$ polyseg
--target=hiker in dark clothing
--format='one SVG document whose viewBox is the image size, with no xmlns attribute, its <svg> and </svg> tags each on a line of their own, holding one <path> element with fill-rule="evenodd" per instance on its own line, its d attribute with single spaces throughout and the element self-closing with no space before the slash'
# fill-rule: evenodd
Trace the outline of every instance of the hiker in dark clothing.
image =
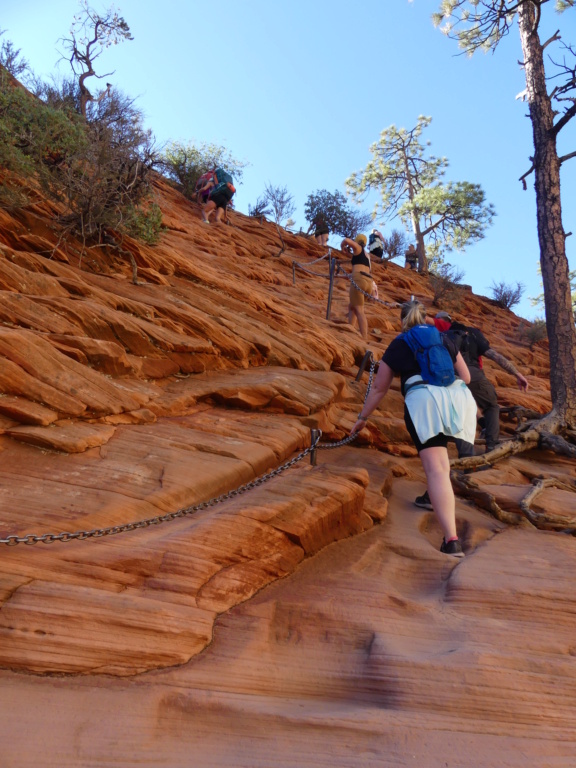
<svg viewBox="0 0 576 768">
<path fill-rule="evenodd" d="M 384 255 L 384 245 L 383 241 L 384 239 L 382 234 L 378 229 L 373 229 L 368 239 L 368 250 L 371 255 L 381 260 L 382 262 Z"/>
<path fill-rule="evenodd" d="M 486 447 L 486 454 L 495 449 L 499 441 L 499 407 L 495 388 L 485 375 L 482 365 L 482 356 L 486 357 L 496 363 L 507 372 L 516 377 L 519 389 L 526 391 L 529 385 L 527 380 L 516 368 L 513 363 L 491 347 L 489 342 L 480 330 L 452 320 L 447 312 L 441 311 L 432 319 L 427 318 L 426 322 L 435 325 L 440 332 L 445 334 L 455 342 L 470 371 L 470 380 L 468 386 L 478 407 L 483 413 Z M 474 456 L 474 446 L 455 440 L 459 457 Z M 422 496 L 416 497 L 415 504 L 424 508 L 433 509 L 427 491 Z"/>
<path fill-rule="evenodd" d="M 417 270 L 418 266 L 418 254 L 413 244 L 411 244 L 408 249 L 405 253 L 405 268 L 413 270 Z"/>
<path fill-rule="evenodd" d="M 311 225 L 308 230 L 307 235 L 314 227 L 314 237 L 317 243 L 322 246 L 327 246 L 329 235 L 329 229 L 323 213 L 318 213 L 313 220 Z"/>
<path fill-rule="evenodd" d="M 209 181 L 207 186 L 209 190 L 208 200 L 202 209 L 202 221 L 208 225 L 211 213 L 215 211 L 215 223 L 220 223 L 224 218 L 227 219 L 227 208 L 230 204 L 235 192 L 235 188 L 232 183 L 232 178 L 223 168 L 218 168 L 213 173 L 212 180 Z"/>
<path fill-rule="evenodd" d="M 493 450 L 499 442 L 499 409 L 495 388 L 485 375 L 482 364 L 482 356 L 487 357 L 516 378 L 520 390 L 526 391 L 529 385 L 527 380 L 516 368 L 513 363 L 491 347 L 489 342 L 480 330 L 457 322 L 453 322 L 447 313 L 442 311 L 437 313 L 433 321 L 438 330 L 447 332 L 449 337 L 455 340 L 470 370 L 471 380 L 468 385 L 479 408 L 483 411 L 486 439 L 486 452 Z"/>
</svg>

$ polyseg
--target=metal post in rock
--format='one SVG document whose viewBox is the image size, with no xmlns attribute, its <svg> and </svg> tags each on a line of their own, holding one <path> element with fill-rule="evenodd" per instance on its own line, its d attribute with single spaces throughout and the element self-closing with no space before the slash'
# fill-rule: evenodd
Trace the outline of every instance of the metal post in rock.
<svg viewBox="0 0 576 768">
<path fill-rule="evenodd" d="M 321 431 L 317 429 L 311 429 L 311 445 L 314 447 L 320 438 Z M 310 454 L 310 462 L 312 466 L 316 466 L 316 452 L 317 452 L 315 447 L 313 448 Z"/>
<path fill-rule="evenodd" d="M 359 368 L 355 381 L 359 382 L 368 364 L 372 359 L 372 353 L 369 349 L 365 354 Z"/>
<path fill-rule="evenodd" d="M 330 256 L 329 259 L 329 287 L 327 307 L 326 320 L 330 319 L 331 304 L 333 291 L 334 279 L 336 268 L 338 262 L 337 258 Z"/>
</svg>

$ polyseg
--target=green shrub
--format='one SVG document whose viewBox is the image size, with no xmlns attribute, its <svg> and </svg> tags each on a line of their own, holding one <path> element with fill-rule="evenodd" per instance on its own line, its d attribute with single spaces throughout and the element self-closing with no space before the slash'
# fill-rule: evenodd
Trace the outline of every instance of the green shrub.
<svg viewBox="0 0 576 768">
<path fill-rule="evenodd" d="M 243 176 L 243 170 L 249 164 L 235 159 L 225 147 L 203 142 L 197 143 L 190 142 L 186 144 L 179 142 L 172 142 L 165 149 L 161 159 L 161 164 L 168 177 L 176 181 L 181 185 L 183 194 L 190 199 L 194 198 L 196 184 L 202 175 L 218 167 L 223 167 L 233 176 L 235 184 L 240 183 Z"/>
<path fill-rule="evenodd" d="M 79 152 L 84 151 L 87 145 L 87 136 L 86 129 L 79 118 L 44 104 L 20 86 L 14 84 L 3 70 L 0 74 L 0 167 L 6 169 L 24 177 L 36 176 L 45 188 L 49 190 L 53 170 Z"/>
<path fill-rule="evenodd" d="M 438 307 L 455 311 L 459 310 L 461 305 L 463 288 L 461 283 L 464 276 L 464 272 L 455 266 L 448 263 L 443 263 L 430 271 L 429 276 L 430 283 L 433 293 L 433 304 Z"/>
<path fill-rule="evenodd" d="M 164 228 L 162 225 L 162 213 L 160 208 L 156 203 L 152 203 L 146 208 L 131 206 L 127 208 L 123 226 L 123 230 L 129 235 L 149 245 L 156 245 L 159 241 L 161 232 Z"/>
<path fill-rule="evenodd" d="M 537 342 L 547 339 L 547 332 L 546 321 L 542 318 L 537 318 L 530 324 L 526 322 L 521 323 L 518 329 L 518 336 L 521 341 L 528 343 L 529 348 L 532 350 Z"/>
<path fill-rule="evenodd" d="M 309 195 L 305 204 L 305 218 L 312 225 L 318 216 L 324 219 L 330 232 L 336 235 L 352 238 L 369 227 L 372 223 L 372 216 L 360 210 L 349 206 L 346 197 L 338 191 L 332 194 L 326 190 L 319 190 Z"/>
</svg>

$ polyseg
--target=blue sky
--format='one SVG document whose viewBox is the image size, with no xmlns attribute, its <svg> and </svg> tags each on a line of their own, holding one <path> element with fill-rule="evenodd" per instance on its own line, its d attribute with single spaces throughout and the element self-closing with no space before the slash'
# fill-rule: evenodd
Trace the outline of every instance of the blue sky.
<svg viewBox="0 0 576 768">
<path fill-rule="evenodd" d="M 479 183 L 498 214 L 482 241 L 447 259 L 463 270 L 475 293 L 489 295 L 492 282 L 525 283 L 525 297 L 515 312 L 530 319 L 541 313 L 526 298 L 540 293 L 533 176 L 526 192 L 517 179 L 529 168 L 532 145 L 527 106 L 515 98 L 524 88 L 519 38 L 516 28 L 494 54 L 458 55 L 457 46 L 433 27 L 430 17 L 440 3 L 435 0 L 360 0 L 354 3 L 342 0 L 241 0 L 221 3 L 192 0 L 122 0 L 115 4 L 130 26 L 134 40 L 109 49 L 99 61 L 101 73 L 116 70 L 107 80 L 136 98 L 159 142 L 198 140 L 225 145 L 235 157 L 250 162 L 236 196 L 236 208 L 245 213 L 269 183 L 287 187 L 298 207 L 293 219 L 307 229 L 303 207 L 309 194 L 319 189 L 345 191 L 344 180 L 370 160 L 369 147 L 390 124 L 412 129 L 421 113 L 434 119 L 422 137 L 431 141 L 431 152 L 450 160 L 446 179 Z M 79 7 L 77 0 L 21 0 L 3 7 L 1 25 L 39 75 L 48 75 L 56 68 L 58 38 L 66 34 Z M 571 268 L 576 268 L 576 159 L 563 165 L 562 184 L 564 227 L 575 235 L 566 242 Z M 573 10 L 559 18 L 546 7 L 545 32 L 576 30 Z M 560 152 L 573 151 L 576 146 L 576 119 L 561 135 Z M 386 233 L 402 226 L 397 219 L 380 227 Z M 110 4 L 94 1 L 91 6 L 102 11 Z M 67 62 L 61 62 L 58 71 L 67 75 Z"/>
</svg>

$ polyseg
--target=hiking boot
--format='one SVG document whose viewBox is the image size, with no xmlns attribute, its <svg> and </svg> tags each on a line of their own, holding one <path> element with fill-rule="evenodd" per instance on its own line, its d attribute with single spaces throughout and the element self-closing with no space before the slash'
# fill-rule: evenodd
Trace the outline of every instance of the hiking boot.
<svg viewBox="0 0 576 768">
<path fill-rule="evenodd" d="M 433 507 L 427 491 L 427 489 L 422 496 L 416 497 L 414 504 L 419 507 L 431 510 L 433 511 Z"/>
<path fill-rule="evenodd" d="M 444 538 L 440 548 L 440 552 L 449 555 L 459 558 L 461 558 L 465 556 L 459 539 L 453 540 L 446 542 Z"/>
</svg>

